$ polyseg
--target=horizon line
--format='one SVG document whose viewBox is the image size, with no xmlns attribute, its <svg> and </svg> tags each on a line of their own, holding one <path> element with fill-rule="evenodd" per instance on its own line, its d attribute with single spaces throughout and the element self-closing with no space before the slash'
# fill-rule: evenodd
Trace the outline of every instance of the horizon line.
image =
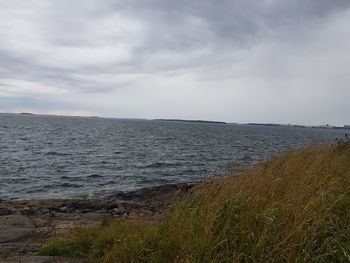
<svg viewBox="0 0 350 263">
<path fill-rule="evenodd" d="M 296 127 L 305 127 L 328 128 L 326 127 L 333 128 L 345 128 L 350 125 L 342 124 L 343 126 L 328 124 L 330 123 L 313 125 L 309 124 L 287 123 L 262 122 L 256 122 L 252 121 L 246 122 L 219 121 L 215 120 L 195 119 L 168 118 L 148 118 L 126 117 L 113 117 L 93 115 L 77 115 L 61 114 L 47 113 L 25 112 L 26 111 L 20 112 L 2 112 L 1 110 L 0 114 L 5 114 L 26 115 L 49 116 L 66 117 L 89 118 L 94 118 L 117 119 L 143 120 L 167 121 L 200 122 L 223 123 L 227 124 L 246 125 L 253 125 L 278 126 L 291 127 L 289 126 Z"/>
</svg>

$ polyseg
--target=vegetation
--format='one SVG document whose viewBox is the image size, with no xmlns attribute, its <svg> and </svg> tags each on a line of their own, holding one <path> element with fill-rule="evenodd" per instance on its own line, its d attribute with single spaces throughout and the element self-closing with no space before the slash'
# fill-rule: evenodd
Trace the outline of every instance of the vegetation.
<svg viewBox="0 0 350 263">
<path fill-rule="evenodd" d="M 343 142 L 333 145 L 308 148 L 281 155 L 245 171 L 239 177 L 232 174 L 226 178 L 217 179 L 196 186 L 192 193 L 182 200 L 175 203 L 165 221 L 157 223 L 126 221 L 114 221 L 108 222 L 99 227 L 88 229 L 75 233 L 69 238 L 56 240 L 42 249 L 41 253 L 47 255 L 59 255 L 87 257 L 89 262 L 148 262 L 204 263 L 237 262 L 243 263 L 254 262 L 350 262 L 350 143 Z"/>
<path fill-rule="evenodd" d="M 3 253 L 0 252 L 0 259 L 4 259 L 7 258 L 7 254 Z"/>
</svg>

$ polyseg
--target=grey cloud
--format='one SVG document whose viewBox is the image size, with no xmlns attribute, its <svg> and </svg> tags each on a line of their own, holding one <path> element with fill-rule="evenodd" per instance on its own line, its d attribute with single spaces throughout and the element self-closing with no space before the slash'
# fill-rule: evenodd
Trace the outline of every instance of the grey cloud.
<svg viewBox="0 0 350 263">
<path fill-rule="evenodd" d="M 166 41 L 168 36 L 167 31 L 173 36 L 171 40 L 175 42 L 179 41 L 179 48 L 186 48 L 186 43 L 197 45 L 196 40 L 201 43 L 214 39 L 201 38 L 200 32 L 194 31 L 198 28 L 193 28 L 189 25 L 188 18 L 192 17 L 200 19 L 209 29 L 212 33 L 215 41 L 225 41 L 230 40 L 234 43 L 244 42 L 252 36 L 267 32 L 283 26 L 303 25 L 305 28 L 314 19 L 320 18 L 324 20 L 326 16 L 330 15 L 340 10 L 346 9 L 350 6 L 350 2 L 346 0 L 340 0 L 332 1 L 324 0 L 316 1 L 312 0 L 304 1 L 301 0 L 297 1 L 284 0 L 280 1 L 261 1 L 251 0 L 243 1 L 239 0 L 231 1 L 220 0 L 212 1 L 190 1 L 186 0 L 178 1 L 167 1 L 157 0 L 153 1 L 127 1 L 122 4 L 118 3 L 117 8 L 123 8 L 131 16 L 136 18 L 140 17 L 152 25 L 151 36 L 154 40 L 152 44 L 159 41 Z M 194 40 L 186 42 L 188 38 Z M 173 49 L 177 45 L 169 46 Z"/>
<path fill-rule="evenodd" d="M 127 62 L 129 66 L 139 70 L 143 63 L 142 59 L 150 59 L 147 55 L 159 52 L 163 50 L 173 52 L 184 53 L 203 48 L 220 49 L 234 45 L 243 48 L 247 45 L 253 45 L 276 28 L 283 26 L 301 24 L 307 29 L 309 21 L 316 17 L 322 17 L 338 10 L 349 6 L 350 2 L 341 0 L 335 1 L 251 1 L 158 1 L 94 1 L 88 0 L 82 4 L 78 1 L 51 1 L 52 5 L 43 5 L 38 9 L 28 9 L 38 14 L 34 18 L 43 31 L 41 36 L 48 48 L 54 48 L 58 46 L 69 47 L 93 47 L 114 46 L 124 40 L 114 36 L 113 27 L 106 38 L 101 37 L 98 32 L 90 32 L 88 27 L 100 21 L 94 19 L 110 16 L 112 20 L 114 14 L 123 14 L 128 18 L 139 22 L 145 25 L 145 35 L 130 51 L 130 57 Z M 88 70 L 100 72 L 101 68 L 94 66 L 82 66 Z M 115 65 L 109 65 L 112 69 L 119 70 L 119 66 L 126 63 L 115 61 Z M 26 8 L 31 8 L 28 3 Z"/>
<path fill-rule="evenodd" d="M 72 100 L 70 104 L 58 103 L 54 106 L 78 109 L 79 105 L 87 111 L 91 94 L 99 94 L 99 100 L 93 108 L 103 107 L 106 114 L 111 115 L 115 108 L 126 114 L 130 107 L 124 102 L 139 97 L 140 111 L 150 115 L 167 107 L 155 93 L 160 91 L 153 86 L 158 85 L 176 94 L 179 85 L 185 85 L 190 90 L 202 90 L 212 95 L 214 89 L 224 91 L 223 97 L 235 96 L 241 100 L 249 97 L 239 85 L 258 92 L 274 91 L 290 102 L 290 109 L 297 100 L 289 99 L 287 90 L 300 89 L 287 83 L 299 83 L 295 79 L 303 79 L 305 83 L 305 96 L 309 98 L 320 84 L 325 89 L 332 84 L 336 85 L 335 89 L 347 93 L 346 85 L 348 78 L 332 80 L 332 65 L 323 62 L 330 60 L 337 65 L 340 59 L 339 50 L 325 35 L 347 43 L 349 39 L 344 35 L 333 33 L 338 29 L 328 26 L 333 23 L 348 23 L 340 17 L 349 15 L 350 1 L 346 0 L 199 0 L 149 0 L 145 1 L 127 0 L 94 0 L 10 1 L 0 0 L 0 14 L 3 18 L 0 22 L 0 84 L 16 92 L 16 81 L 23 86 L 30 82 L 44 90 L 45 86 L 69 92 Z M 26 106 L 42 110 L 50 106 L 40 100 L 27 106 L 21 99 L 8 102 L 9 98 L 0 105 L 0 110 L 11 108 L 10 104 Z M 310 67 L 319 67 L 314 61 L 319 57 L 325 58 L 321 63 L 327 72 L 319 76 L 317 70 L 308 72 Z M 331 94 L 332 100 L 338 101 L 342 109 L 347 108 L 338 94 Z M 214 119 L 229 118 L 219 109 Z M 119 109 L 111 99 L 113 95 L 124 107 Z M 227 108 L 231 107 L 228 101 L 218 98 L 218 109 L 224 100 Z M 334 49 L 335 54 L 326 56 L 328 49 Z M 152 101 L 142 104 L 147 96 L 152 97 Z M 345 67 L 338 66 L 337 72 L 345 72 Z M 146 113 L 151 103 L 153 108 L 152 113 Z M 22 98 L 21 89 L 18 87 L 18 97 Z M 243 110 L 247 105 L 237 102 Z M 45 99 L 58 100 L 51 95 Z M 344 48 L 344 57 L 350 49 Z M 317 108 L 324 102 L 319 100 Z M 321 47 L 316 38 L 323 42 Z M 202 102 L 196 101 L 199 108 Z"/>
</svg>

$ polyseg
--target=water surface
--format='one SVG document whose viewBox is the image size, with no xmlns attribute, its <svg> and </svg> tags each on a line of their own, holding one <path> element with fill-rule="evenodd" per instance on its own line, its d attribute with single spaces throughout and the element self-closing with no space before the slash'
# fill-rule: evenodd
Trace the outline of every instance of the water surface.
<svg viewBox="0 0 350 263">
<path fill-rule="evenodd" d="M 345 133 L 341 130 L 282 127 L 272 127 L 199 123 L 165 122 L 160 121 L 48 116 L 9 114 L 0 114 L 0 199 L 66 198 L 85 196 L 92 196 L 100 191 L 119 190 L 126 191 L 144 187 L 183 182 L 195 182 L 217 173 L 221 173 L 233 166 L 255 163 L 266 159 L 278 153 L 308 145 L 331 142 Z"/>
</svg>

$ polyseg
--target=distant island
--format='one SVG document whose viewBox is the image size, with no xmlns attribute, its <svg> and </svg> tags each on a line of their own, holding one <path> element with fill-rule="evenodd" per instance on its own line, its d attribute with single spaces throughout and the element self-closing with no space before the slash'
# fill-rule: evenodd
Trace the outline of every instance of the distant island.
<svg viewBox="0 0 350 263">
<path fill-rule="evenodd" d="M 214 121 L 197 120 L 191 120 L 175 119 L 153 119 L 156 121 L 173 122 L 182 122 L 199 123 L 204 123 L 221 124 L 227 124 L 226 122 Z"/>
<path fill-rule="evenodd" d="M 328 124 L 324 125 L 309 126 L 305 125 L 290 124 L 286 124 L 268 123 L 248 123 L 245 125 L 258 126 L 263 126 L 282 127 L 290 127 L 303 128 L 307 128 L 326 129 L 343 129 L 347 130 L 350 129 L 350 125 L 338 126 L 332 126 Z"/>
</svg>

